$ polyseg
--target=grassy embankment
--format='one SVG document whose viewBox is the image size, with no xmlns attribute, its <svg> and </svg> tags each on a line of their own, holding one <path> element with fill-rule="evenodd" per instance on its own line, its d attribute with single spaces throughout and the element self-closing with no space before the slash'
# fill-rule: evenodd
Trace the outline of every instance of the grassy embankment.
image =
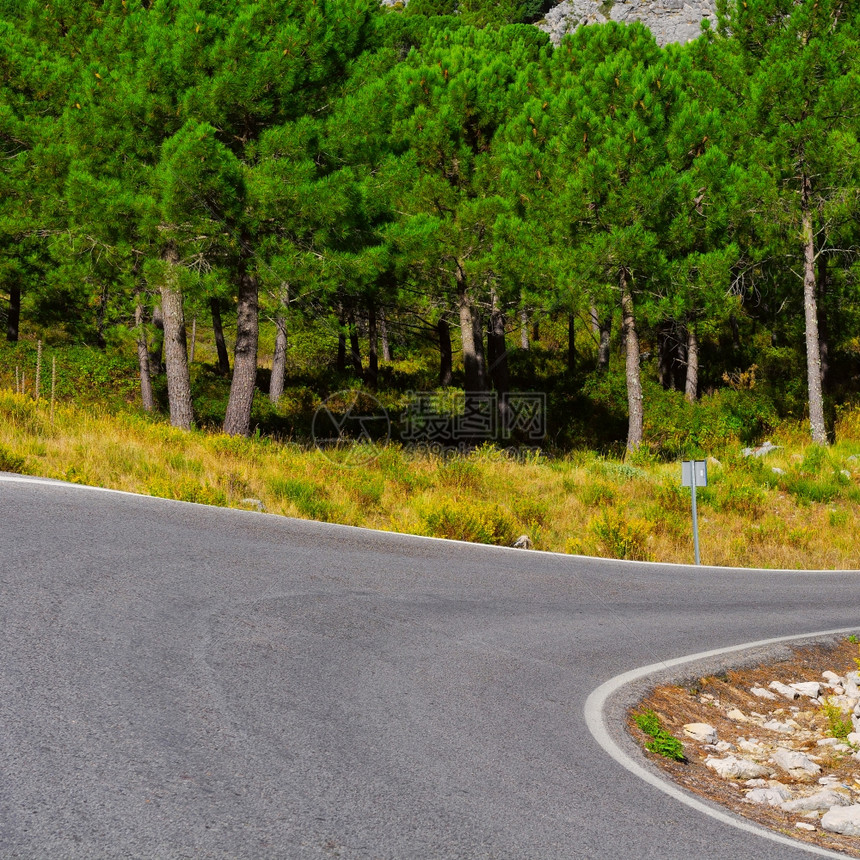
<svg viewBox="0 0 860 860">
<path fill-rule="evenodd" d="M 360 468 L 340 465 L 314 448 L 264 438 L 238 439 L 204 431 L 182 432 L 129 408 L 118 411 L 80 403 L 58 402 L 52 422 L 47 397 L 38 402 L 5 389 L 0 392 L 0 469 L 213 505 L 249 507 L 242 499 L 260 499 L 270 513 L 383 529 L 509 545 L 520 533 L 528 533 L 538 549 L 593 555 L 687 563 L 692 559 L 689 491 L 679 488 L 679 465 L 640 457 L 635 465 L 585 452 L 524 463 L 511 462 L 490 446 L 454 460 L 416 454 L 391 444 Z M 781 568 L 860 568 L 860 545 L 855 534 L 860 517 L 860 411 L 844 412 L 837 425 L 838 444 L 826 450 L 807 445 L 802 427 L 785 425 L 771 437 L 782 448 L 763 459 L 741 457 L 739 444 L 730 444 L 710 466 L 710 487 L 699 491 L 702 558 L 704 564 Z"/>
</svg>

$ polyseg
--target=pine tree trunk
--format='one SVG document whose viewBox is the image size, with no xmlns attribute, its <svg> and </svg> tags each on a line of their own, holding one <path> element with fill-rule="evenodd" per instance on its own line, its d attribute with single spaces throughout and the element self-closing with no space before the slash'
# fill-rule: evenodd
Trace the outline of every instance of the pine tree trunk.
<svg viewBox="0 0 860 860">
<path fill-rule="evenodd" d="M 210 300 L 210 309 L 211 313 L 218 360 L 218 373 L 223 376 L 227 377 L 230 373 L 229 355 L 224 337 L 219 298 L 213 297 Z"/>
<path fill-rule="evenodd" d="M 20 317 L 21 305 L 21 286 L 17 283 L 13 283 L 10 287 L 9 309 L 7 319 L 7 342 L 17 342 L 19 338 Z"/>
<path fill-rule="evenodd" d="M 520 314 L 520 347 L 524 350 L 529 350 L 528 312 L 524 309 L 521 309 Z"/>
<path fill-rule="evenodd" d="M 818 257 L 818 299 L 819 331 L 820 375 L 823 390 L 827 390 L 830 366 L 829 331 L 825 300 L 828 282 L 828 274 L 827 257 L 823 254 Z"/>
<path fill-rule="evenodd" d="M 149 357 L 150 375 L 156 375 L 164 372 L 164 319 L 162 309 L 160 305 L 156 305 L 152 314 L 152 323 L 155 329 L 153 339 L 149 349 Z"/>
<path fill-rule="evenodd" d="M 257 358 L 259 319 L 258 308 L 258 286 L 256 277 L 249 273 L 243 266 L 240 276 L 237 309 L 237 331 L 234 355 L 234 367 L 229 398 L 224 421 L 223 432 L 228 435 L 248 436 L 250 432 L 250 419 L 257 372 Z"/>
<path fill-rule="evenodd" d="M 355 372 L 359 378 L 363 378 L 363 370 L 358 332 L 354 310 L 350 310 L 348 314 L 350 349 L 350 356 Z"/>
<path fill-rule="evenodd" d="M 597 309 L 594 305 L 591 305 L 590 310 L 590 317 L 593 334 L 598 338 L 601 330 L 599 317 Z"/>
<path fill-rule="evenodd" d="M 393 360 L 388 334 L 386 316 L 384 308 L 381 308 L 379 314 L 379 327 L 382 350 L 382 357 L 384 362 L 389 363 Z"/>
<path fill-rule="evenodd" d="M 182 294 L 177 287 L 177 279 L 178 253 L 171 247 L 164 255 L 166 266 L 165 278 L 161 286 L 161 292 L 164 332 L 165 367 L 166 372 L 171 425 L 184 429 L 191 429 L 193 416 L 189 371 L 187 359 L 187 348 Z"/>
<path fill-rule="evenodd" d="M 692 403 L 696 402 L 698 393 L 698 376 L 699 354 L 698 340 L 694 325 L 690 324 L 688 328 L 687 345 L 687 355 L 685 389 L 685 397 L 688 402 Z"/>
<path fill-rule="evenodd" d="M 510 383 L 508 359 L 505 336 L 505 316 L 499 308 L 496 294 L 493 291 L 488 338 L 488 354 L 493 355 L 489 368 L 494 387 L 498 395 L 498 407 L 499 429 L 504 431 L 509 429 L 511 425 L 510 409 L 507 395 L 510 390 Z"/>
<path fill-rule="evenodd" d="M 633 298 L 629 282 L 629 271 L 623 267 L 619 270 L 619 282 L 621 293 L 622 319 L 622 329 L 625 343 L 626 373 L 629 418 L 627 444 L 627 450 L 633 452 L 640 446 L 643 436 L 643 402 L 640 369 L 640 354 L 638 336 L 636 331 Z"/>
<path fill-rule="evenodd" d="M 441 317 L 436 326 L 440 352 L 440 364 L 439 381 L 440 387 L 447 387 L 451 385 L 453 380 L 453 371 L 452 348 L 449 323 Z"/>
<path fill-rule="evenodd" d="M 339 324 L 337 353 L 336 360 L 336 369 L 339 374 L 346 374 L 346 317 L 343 307 L 339 302 L 338 307 L 338 320 Z"/>
<path fill-rule="evenodd" d="M 804 171 L 801 178 L 801 212 L 804 258 L 804 300 L 808 390 L 811 432 L 813 443 L 827 445 L 827 439 L 824 418 L 820 351 L 817 310 L 817 294 L 815 270 L 815 253 L 811 196 L 811 179 Z"/>
<path fill-rule="evenodd" d="M 598 356 L 597 368 L 599 372 L 603 373 L 608 372 L 610 355 L 610 345 L 611 325 L 612 319 L 610 315 L 598 324 L 599 337 Z"/>
<path fill-rule="evenodd" d="M 275 318 L 276 330 L 275 350 L 274 352 L 270 382 L 269 395 L 271 403 L 277 406 L 282 395 L 283 395 L 286 363 L 287 341 L 286 319 L 283 313 L 279 313 Z"/>
<path fill-rule="evenodd" d="M 144 322 L 144 313 L 139 289 L 136 293 L 135 322 L 142 405 L 145 411 L 150 412 L 154 411 L 154 399 L 151 379 L 148 347 Z"/>
<path fill-rule="evenodd" d="M 575 323 L 575 318 L 574 314 L 568 314 L 568 340 L 567 361 L 568 371 L 571 373 L 575 372 L 577 355 L 576 346 Z"/>
<path fill-rule="evenodd" d="M 658 370 L 658 381 L 665 391 L 674 388 L 672 363 L 674 351 L 672 340 L 674 325 L 671 321 L 662 321 L 657 328 Z"/>
<path fill-rule="evenodd" d="M 477 315 L 467 288 L 465 274 L 462 267 L 458 265 L 455 275 L 458 289 L 458 305 L 466 392 L 482 392 L 486 390 L 485 375 L 483 360 L 483 349 L 480 336 L 480 328 L 476 324 Z M 476 339 L 476 328 L 478 328 L 479 335 Z"/>
<path fill-rule="evenodd" d="M 376 387 L 378 380 L 378 337 L 377 316 L 375 303 L 371 300 L 368 307 L 368 365 L 366 377 L 367 384 L 372 387 Z"/>
</svg>

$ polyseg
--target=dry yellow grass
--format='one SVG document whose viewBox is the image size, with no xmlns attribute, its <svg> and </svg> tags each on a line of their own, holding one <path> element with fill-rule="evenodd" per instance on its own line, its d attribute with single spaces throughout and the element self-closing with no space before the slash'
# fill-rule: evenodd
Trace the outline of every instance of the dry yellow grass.
<svg viewBox="0 0 860 860">
<path fill-rule="evenodd" d="M 514 462 L 490 446 L 449 461 L 387 445 L 356 466 L 354 452 L 330 454 L 264 439 L 240 439 L 196 431 L 186 433 L 132 411 L 112 415 L 58 404 L 52 425 L 47 405 L 4 391 L 0 393 L 0 469 L 147 494 L 233 507 L 249 507 L 245 499 L 259 499 L 270 513 L 318 519 L 358 526 L 506 544 L 525 532 L 538 549 L 684 563 L 692 561 L 689 491 L 680 489 L 680 465 L 651 462 L 643 457 L 634 465 L 577 452 L 563 459 Z M 860 412 L 844 414 L 838 429 L 840 444 L 824 452 L 805 445 L 798 431 L 790 427 L 773 441 L 784 446 L 760 461 L 731 451 L 710 465 L 710 487 L 700 492 L 700 529 L 703 564 L 777 568 L 860 569 L 860 546 L 856 540 L 860 495 Z"/>
</svg>

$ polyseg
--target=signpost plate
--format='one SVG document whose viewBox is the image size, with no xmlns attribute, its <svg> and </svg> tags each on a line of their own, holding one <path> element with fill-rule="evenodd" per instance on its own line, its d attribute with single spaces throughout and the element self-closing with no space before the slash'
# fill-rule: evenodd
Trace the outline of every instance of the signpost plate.
<svg viewBox="0 0 860 860">
<path fill-rule="evenodd" d="M 692 478 L 695 470 L 695 487 L 705 487 L 708 485 L 707 476 L 707 460 L 697 460 L 695 461 L 682 461 L 682 487 L 691 487 L 693 484 Z"/>
</svg>

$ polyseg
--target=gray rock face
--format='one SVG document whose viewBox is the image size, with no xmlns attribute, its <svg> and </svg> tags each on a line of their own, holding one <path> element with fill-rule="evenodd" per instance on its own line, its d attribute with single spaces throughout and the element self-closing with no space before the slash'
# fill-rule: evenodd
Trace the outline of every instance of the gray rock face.
<svg viewBox="0 0 860 860">
<path fill-rule="evenodd" d="M 818 774 L 821 770 L 820 766 L 814 762 L 807 756 L 800 752 L 783 748 L 778 748 L 770 759 L 783 769 L 793 775 Z"/>
<path fill-rule="evenodd" d="M 745 759 L 733 756 L 729 756 L 723 759 L 718 759 L 711 756 L 704 761 L 705 766 L 713 770 L 723 778 L 743 780 L 765 776 L 768 772 L 765 768 L 758 764 Z"/>
<path fill-rule="evenodd" d="M 572 32 L 582 25 L 601 23 L 611 20 L 624 23 L 639 21 L 651 30 L 658 44 L 685 43 L 696 38 L 701 32 L 701 23 L 704 18 L 715 20 L 715 5 L 713 0 L 607 0 L 600 2 L 593 0 L 564 0 L 551 9 L 537 26 L 549 34 L 552 41 L 557 45 L 564 35 Z"/>
<path fill-rule="evenodd" d="M 851 805 L 851 799 L 847 792 L 843 792 L 830 788 L 826 788 L 809 796 L 788 800 L 781 804 L 781 808 L 788 812 L 802 812 L 826 810 L 836 807 L 847 807 Z"/>
<path fill-rule="evenodd" d="M 846 807 L 835 807 L 823 815 L 820 822 L 822 828 L 827 831 L 852 836 L 860 835 L 860 804 Z"/>
</svg>

